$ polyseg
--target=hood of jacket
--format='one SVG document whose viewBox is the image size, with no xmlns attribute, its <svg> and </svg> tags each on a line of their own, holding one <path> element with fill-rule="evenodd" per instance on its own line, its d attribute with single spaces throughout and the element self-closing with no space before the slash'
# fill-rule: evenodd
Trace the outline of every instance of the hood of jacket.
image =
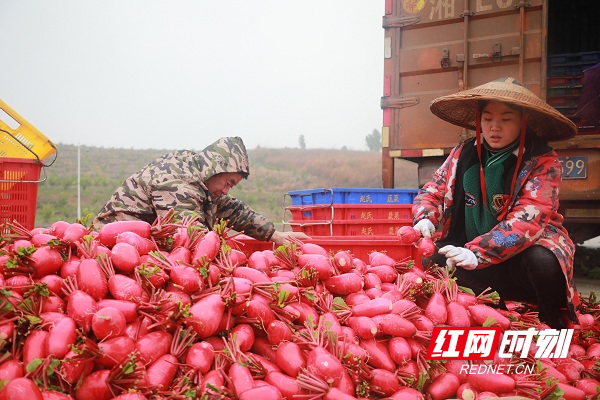
<svg viewBox="0 0 600 400">
<path fill-rule="evenodd" d="M 245 145 L 240 137 L 223 137 L 208 146 L 197 154 L 197 162 L 203 175 L 202 180 L 204 182 L 211 177 L 220 173 L 229 172 L 235 172 L 242 173 L 246 179 L 249 174 L 249 161 Z"/>
</svg>

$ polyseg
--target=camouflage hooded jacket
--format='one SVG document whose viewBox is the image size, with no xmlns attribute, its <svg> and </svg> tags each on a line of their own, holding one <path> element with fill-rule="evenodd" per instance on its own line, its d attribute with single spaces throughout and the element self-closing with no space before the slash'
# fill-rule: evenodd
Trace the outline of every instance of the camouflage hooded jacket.
<svg viewBox="0 0 600 400">
<path fill-rule="evenodd" d="M 157 159 L 130 176 L 125 181 L 115 192 L 94 220 L 94 227 L 98 228 L 107 223 L 119 220 L 142 220 L 153 223 L 158 216 L 164 216 L 170 209 L 174 210 L 178 218 L 191 216 L 195 213 L 200 217 L 200 222 L 210 230 L 219 219 L 229 220 L 229 226 L 259 240 L 269 240 L 275 230 L 274 225 L 243 202 L 225 194 L 213 200 L 205 183 L 212 176 L 225 172 L 238 172 L 249 176 L 249 161 L 243 141 L 238 137 L 224 137 L 210 145 L 199 153 L 185 150 L 171 152 Z"/>
<path fill-rule="evenodd" d="M 480 268 L 505 261 L 520 252 L 533 245 L 540 245 L 552 251 L 558 259 L 566 279 L 569 309 L 571 316 L 579 303 L 579 297 L 573 282 L 573 260 L 575 247 L 562 223 L 564 218 L 558 211 L 559 202 L 558 197 L 561 174 L 561 166 L 556 154 L 551 148 L 547 147 L 547 151 L 540 152 L 524 159 L 516 181 L 513 197 L 509 199 L 508 212 L 502 220 L 490 231 L 475 238 L 463 246 L 473 252 L 478 260 Z M 474 139 L 470 139 L 454 148 L 440 168 L 435 172 L 433 180 L 424 185 L 415 199 L 412 208 L 415 223 L 427 217 L 435 226 L 442 225 L 441 242 L 448 237 L 451 224 L 458 164 L 460 157 L 471 150 L 467 146 L 474 147 Z"/>
</svg>

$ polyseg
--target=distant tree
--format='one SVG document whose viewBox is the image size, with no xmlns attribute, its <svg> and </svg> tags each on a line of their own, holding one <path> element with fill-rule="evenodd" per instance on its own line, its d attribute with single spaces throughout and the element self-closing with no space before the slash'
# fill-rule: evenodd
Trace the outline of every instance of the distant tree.
<svg viewBox="0 0 600 400">
<path fill-rule="evenodd" d="M 300 148 L 303 149 L 307 148 L 306 147 L 305 138 L 304 134 L 300 135 L 298 140 Z"/>
<path fill-rule="evenodd" d="M 374 129 L 371 134 L 366 136 L 366 144 L 369 149 L 369 151 L 380 151 L 382 146 L 381 139 L 381 133 L 376 129 Z"/>
</svg>

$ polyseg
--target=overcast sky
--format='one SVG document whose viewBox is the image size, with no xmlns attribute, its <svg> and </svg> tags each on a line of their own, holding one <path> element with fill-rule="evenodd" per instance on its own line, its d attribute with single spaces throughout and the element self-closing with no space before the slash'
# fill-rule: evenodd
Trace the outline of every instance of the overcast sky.
<svg viewBox="0 0 600 400">
<path fill-rule="evenodd" d="M 375 129 L 381 130 L 382 112 L 379 105 L 383 84 L 383 31 L 381 24 L 385 0 L 0 0 L 0 48 L 2 63 L 0 70 L 0 98 L 31 123 L 55 143 L 111 147 L 172 149 L 200 149 L 222 136 L 241 136 L 248 147 L 299 147 L 299 135 L 304 135 L 307 148 L 342 148 L 366 150 L 365 137 Z"/>
</svg>

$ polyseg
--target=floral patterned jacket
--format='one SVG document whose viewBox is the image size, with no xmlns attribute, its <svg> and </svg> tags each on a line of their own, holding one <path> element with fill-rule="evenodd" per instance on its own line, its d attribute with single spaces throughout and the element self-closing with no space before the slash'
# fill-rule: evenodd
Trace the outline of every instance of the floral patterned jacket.
<svg viewBox="0 0 600 400">
<path fill-rule="evenodd" d="M 554 150 L 550 149 L 543 154 L 534 155 L 524 161 L 518 175 L 513 196 L 509 200 L 508 211 L 504 218 L 490 231 L 474 239 L 463 246 L 475 253 L 481 268 L 504 261 L 533 245 L 541 245 L 552 251 L 559 261 L 566 279 L 569 314 L 574 318 L 574 310 L 579 304 L 579 297 L 573 281 L 573 260 L 575 247 L 563 225 L 563 216 L 558 213 L 559 200 L 558 196 L 561 177 L 561 165 Z M 423 186 L 413 203 L 413 214 L 415 223 L 424 218 L 428 218 L 436 226 L 442 225 L 441 240 L 447 238 L 452 216 L 450 212 L 454 199 L 457 165 L 465 146 L 474 146 L 474 139 L 470 139 L 454 148 L 440 168 L 436 171 L 432 180 Z"/>
</svg>

